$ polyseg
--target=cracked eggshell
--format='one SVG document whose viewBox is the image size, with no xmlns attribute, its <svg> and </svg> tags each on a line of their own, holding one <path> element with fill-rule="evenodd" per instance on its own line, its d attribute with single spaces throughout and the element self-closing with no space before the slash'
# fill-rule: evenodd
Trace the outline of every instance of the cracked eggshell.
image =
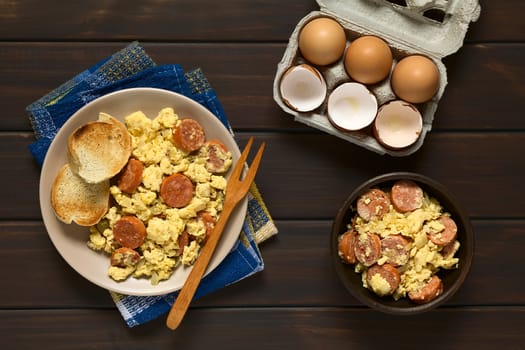
<svg viewBox="0 0 525 350">
<path fill-rule="evenodd" d="M 328 117 L 330 121 L 336 128 L 347 131 L 353 131 L 362 129 L 368 126 L 373 122 L 376 115 L 378 106 L 376 97 L 362 84 L 354 82 L 348 82 L 340 85 L 328 96 Z"/>
<path fill-rule="evenodd" d="M 283 75 L 280 84 L 280 93 L 284 103 L 295 111 L 304 112 L 312 111 L 320 106 L 326 100 L 327 86 L 325 80 L 321 73 L 315 68 L 306 64 L 300 64 L 289 68 Z"/>
<path fill-rule="evenodd" d="M 373 126 L 374 135 L 378 141 L 385 147 L 396 150 L 405 148 L 415 143 L 421 135 L 423 125 L 421 113 L 415 106 L 407 102 L 400 100 L 395 100 L 382 105 L 379 109 Z"/>
</svg>

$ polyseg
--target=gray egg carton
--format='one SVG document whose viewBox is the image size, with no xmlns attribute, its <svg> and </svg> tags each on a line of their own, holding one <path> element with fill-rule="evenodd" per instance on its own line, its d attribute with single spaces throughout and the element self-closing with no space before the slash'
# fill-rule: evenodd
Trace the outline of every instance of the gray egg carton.
<svg viewBox="0 0 525 350">
<path fill-rule="evenodd" d="M 442 58 L 455 52 L 461 47 L 470 23 L 476 21 L 480 14 L 480 6 L 477 0 L 399 0 L 395 1 L 381 0 L 317 0 L 321 11 L 313 11 L 300 20 L 291 35 L 287 47 L 281 60 L 278 65 L 273 88 L 273 96 L 278 105 L 287 113 L 294 116 L 294 120 L 343 139 L 377 153 L 395 156 L 407 156 L 418 150 L 423 144 L 426 134 L 431 130 L 434 115 L 447 83 L 447 73 Z M 400 150 L 394 150 L 383 147 L 374 137 L 371 127 L 356 131 L 344 132 L 334 127 L 328 119 L 326 101 L 312 112 L 297 112 L 288 107 L 281 98 L 279 86 L 282 75 L 289 67 L 303 63 L 311 64 L 302 57 L 298 47 L 298 36 L 303 26 L 311 20 L 318 17 L 328 17 L 337 20 L 345 29 L 348 45 L 357 38 L 363 35 L 376 35 L 385 40 L 392 49 L 394 61 L 392 67 L 403 57 L 413 54 L 422 54 L 432 59 L 437 65 L 440 75 L 440 85 L 438 91 L 430 101 L 416 105 L 423 118 L 423 128 L 420 136 L 415 144 Z M 328 93 L 341 84 L 352 80 L 345 71 L 343 57 L 337 62 L 327 66 L 315 66 L 323 75 L 327 83 Z M 379 106 L 396 98 L 390 86 L 390 77 L 379 84 L 367 86 L 376 97 Z"/>
</svg>

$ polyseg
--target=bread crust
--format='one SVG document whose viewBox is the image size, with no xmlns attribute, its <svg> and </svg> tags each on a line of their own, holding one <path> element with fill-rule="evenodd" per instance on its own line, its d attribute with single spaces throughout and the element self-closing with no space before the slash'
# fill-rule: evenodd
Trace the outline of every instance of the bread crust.
<svg viewBox="0 0 525 350">
<path fill-rule="evenodd" d="M 99 183 L 107 180 L 120 172 L 127 162 L 131 154 L 132 148 L 131 136 L 124 124 L 108 114 L 100 113 L 99 120 L 86 123 L 75 130 L 68 138 L 67 146 L 68 152 L 68 163 L 70 164 L 71 170 L 83 179 L 88 183 Z"/>
<path fill-rule="evenodd" d="M 74 222 L 81 226 L 89 226 L 97 224 L 106 213 L 109 208 L 110 186 L 109 179 L 95 184 L 89 184 L 71 170 L 70 164 L 66 163 L 59 171 L 53 183 L 51 194 L 51 203 L 56 216 L 58 219 L 67 224 Z"/>
</svg>

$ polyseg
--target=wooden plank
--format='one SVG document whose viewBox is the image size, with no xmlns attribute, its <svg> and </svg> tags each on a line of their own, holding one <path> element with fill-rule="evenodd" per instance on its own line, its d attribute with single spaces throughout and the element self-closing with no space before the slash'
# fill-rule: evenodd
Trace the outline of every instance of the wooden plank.
<svg viewBox="0 0 525 350">
<path fill-rule="evenodd" d="M 411 156 L 400 158 L 379 155 L 327 134 L 261 134 L 261 138 L 267 141 L 267 154 L 256 180 L 277 218 L 333 218 L 340 205 L 359 184 L 376 175 L 396 171 L 413 171 L 429 176 L 444 184 L 473 217 L 485 217 L 522 218 L 525 205 L 525 197 L 521 187 L 522 175 L 525 171 L 525 162 L 515 161 L 522 158 L 525 133 L 442 133 L 436 132 L 429 135 L 421 149 Z"/>
<path fill-rule="evenodd" d="M 444 59 L 447 70 L 448 83 L 443 96 L 440 101 L 433 125 L 433 130 L 454 129 L 467 130 L 471 129 L 482 130 L 525 130 L 525 122 L 519 118 L 515 108 L 525 96 L 525 73 L 518 62 L 525 62 L 525 45 L 518 43 L 516 44 L 484 44 L 468 45 L 462 48 L 459 52 Z"/>
<path fill-rule="evenodd" d="M 151 0 L 143 1 L 102 1 L 98 3 L 72 2 L 55 6 L 50 11 L 42 11 L 37 0 L 19 0 L 0 3 L 0 32 L 4 40 L 109 40 L 127 40 L 132 37 L 144 40 L 193 41 L 286 41 L 300 19 L 310 12 L 319 10 L 319 5 L 313 1 L 291 0 L 285 2 L 274 0 L 245 1 L 239 0 L 223 1 L 219 7 L 212 1 L 193 1 L 189 0 L 161 2 Z M 524 39 L 524 32 L 520 14 L 524 12 L 525 6 L 521 0 L 487 1 L 480 1 L 482 9 L 479 21 L 470 25 L 467 40 L 476 41 L 491 41 L 496 40 L 515 41 Z M 202 11 L 202 9 L 213 9 L 213 11 Z M 48 25 L 51 23 L 60 23 L 60 25 Z"/>
<path fill-rule="evenodd" d="M 202 68 L 210 82 L 217 92 L 235 128 L 250 127 L 273 127 L 281 125 L 293 125 L 290 117 L 282 118 L 283 113 L 272 99 L 272 86 L 277 64 L 286 46 L 282 44 L 150 44 L 145 43 L 146 50 L 158 64 L 177 63 L 187 70 Z M 0 89 L 5 108 L 4 113 L 15 117 L 0 119 L 0 130 L 30 130 L 30 125 L 25 114 L 26 106 L 90 66 L 126 46 L 128 42 L 123 43 L 60 43 L 48 44 L 6 43 L 0 44 L 0 77 Z M 23 73 L 24 79 L 20 79 Z"/>
<path fill-rule="evenodd" d="M 471 24 L 465 39 L 467 42 L 472 41 L 524 41 L 524 28 L 523 21 L 517 18 L 515 20 L 513 13 L 524 13 L 525 9 L 525 3 L 519 0 L 503 1 L 478 0 L 481 6 L 481 14 L 479 20 Z"/>
<path fill-rule="evenodd" d="M 20 0 L 3 3 L 0 7 L 0 22 L 2 26 L 0 32 L 4 40 L 101 40 L 128 40 L 133 37 L 141 40 L 184 41 L 270 41 L 285 40 L 302 17 L 311 11 L 320 9 L 314 1 L 288 1 L 264 0 L 252 1 L 232 0 L 222 3 L 219 7 L 215 1 L 194 1 L 188 0 L 160 2 L 151 0 L 143 1 L 102 1 L 97 3 L 73 2 L 55 6 L 50 11 L 42 11 L 37 0 Z M 275 15 L 279 12 L 287 14 L 284 16 Z M 48 25 L 51 23 L 60 23 L 60 25 Z"/>
<path fill-rule="evenodd" d="M 7 202 L 0 207 L 0 218 L 3 219 L 37 218 L 41 218 L 39 203 L 39 188 L 40 168 L 29 152 L 28 145 L 34 141 L 34 137 L 30 134 L 10 134 L 0 133 L 0 157 L 2 164 L 2 171 L 0 171 L 0 179 L 13 186 L 6 186 L 3 195 Z"/>
<path fill-rule="evenodd" d="M 316 218 L 331 219 L 347 195 L 362 182 L 371 177 L 387 172 L 405 170 L 422 173 L 444 183 L 473 217 L 523 218 L 525 198 L 522 188 L 522 181 L 525 170 L 525 163 L 516 160 L 523 159 L 523 148 L 519 146 L 525 144 L 525 133 L 430 133 L 421 149 L 412 156 L 400 158 L 379 155 L 327 134 L 279 133 L 239 133 L 237 138 L 242 145 L 250 134 L 267 141 L 267 149 L 256 180 L 274 216 L 279 219 L 286 218 L 303 219 Z M 28 145 L 33 141 L 31 134 L 25 133 L 0 134 L 0 164 L 4 165 L 0 176 L 0 183 L 17 185 L 4 187 L 3 195 L 10 200 L 10 204 L 0 207 L 0 219 L 40 219 L 38 196 L 39 169 L 28 150 Z"/>
<path fill-rule="evenodd" d="M 344 287 L 338 280 L 330 258 L 329 239 L 332 222 L 328 220 L 320 221 L 279 221 L 275 222 L 280 231 L 279 235 L 260 245 L 265 265 L 264 271 L 228 287 L 203 297 L 194 303 L 192 307 L 262 307 L 267 305 L 296 307 L 305 306 L 363 306 Z M 4 222 L 0 224 L 0 236 L 4 244 L 0 245 L 0 274 L 9 282 L 0 289 L 0 308 L 114 308 L 113 304 L 107 292 L 85 280 L 72 269 L 55 250 L 41 222 Z M 525 287 L 525 280 L 516 276 L 516 269 L 508 267 L 521 266 L 522 248 L 525 244 L 523 229 L 525 222 L 521 220 L 473 220 L 475 236 L 475 252 L 473 266 L 464 284 L 445 306 L 458 306 L 525 305 L 525 296 L 522 292 Z M 41 291 L 45 285 L 45 294 Z"/>
<path fill-rule="evenodd" d="M 42 307 L 66 307 L 80 303 L 84 307 L 103 306 L 113 306 L 109 293 L 104 290 L 95 286 L 76 273 L 61 257 L 54 247 L 42 222 L 5 222 L 0 225 L 0 237 L 6 240 L 0 259 L 2 264 L 0 271 L 6 275 L 9 281 L 2 289 L 2 293 L 19 307 L 30 307 L 35 303 Z"/>
<path fill-rule="evenodd" d="M 189 350 L 221 347 L 233 349 L 301 349 L 390 348 L 398 346 L 407 349 L 523 349 L 524 340 L 525 308 L 464 308 L 439 310 L 416 316 L 398 317 L 380 314 L 368 310 L 351 308 L 302 308 L 268 308 L 200 309 L 190 310 L 179 329 L 172 331 L 165 327 L 165 321 L 161 319 L 139 327 L 127 329 L 114 310 L 32 310 L 20 311 L 0 310 L 0 343 L 4 349 L 31 349 L 38 343 L 38 349 L 98 349 L 115 348 L 131 350 L 135 349 L 184 347 Z M 243 334 L 236 334 L 237 329 Z"/>
<path fill-rule="evenodd" d="M 179 63 L 186 70 L 201 67 L 217 93 L 233 127 L 237 129 L 294 129 L 307 128 L 302 124 L 293 122 L 293 117 L 282 111 L 273 99 L 273 86 L 277 65 L 285 51 L 285 44 L 225 43 L 221 44 L 193 43 L 184 44 L 144 43 L 145 49 L 158 64 Z M 491 44 L 466 45 L 460 52 L 445 59 L 448 70 L 448 84 L 434 119 L 433 130 L 494 130 L 525 129 L 525 120 L 513 110 L 514 106 L 520 105 L 525 92 L 525 73 L 521 65 L 525 58 L 525 44 Z M 30 125 L 24 111 L 26 106 L 80 72 L 129 44 L 124 43 L 0 43 L 0 89 L 4 118 L 0 118 L 0 130 L 30 130 Z"/>
</svg>

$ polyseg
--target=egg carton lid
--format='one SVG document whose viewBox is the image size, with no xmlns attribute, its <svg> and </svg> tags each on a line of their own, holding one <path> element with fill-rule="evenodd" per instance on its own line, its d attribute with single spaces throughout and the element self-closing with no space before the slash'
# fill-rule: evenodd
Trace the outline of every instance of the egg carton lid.
<svg viewBox="0 0 525 350">
<path fill-rule="evenodd" d="M 316 0 L 322 12 L 326 13 L 349 22 L 348 24 L 364 31 L 372 29 L 380 36 L 402 44 L 435 57 L 441 58 L 456 52 L 462 45 L 470 22 L 475 22 L 479 17 L 481 9 L 478 0 L 408 0 L 400 1 L 378 0 Z M 439 21 L 428 17 L 431 12 L 440 14 Z"/>
</svg>

